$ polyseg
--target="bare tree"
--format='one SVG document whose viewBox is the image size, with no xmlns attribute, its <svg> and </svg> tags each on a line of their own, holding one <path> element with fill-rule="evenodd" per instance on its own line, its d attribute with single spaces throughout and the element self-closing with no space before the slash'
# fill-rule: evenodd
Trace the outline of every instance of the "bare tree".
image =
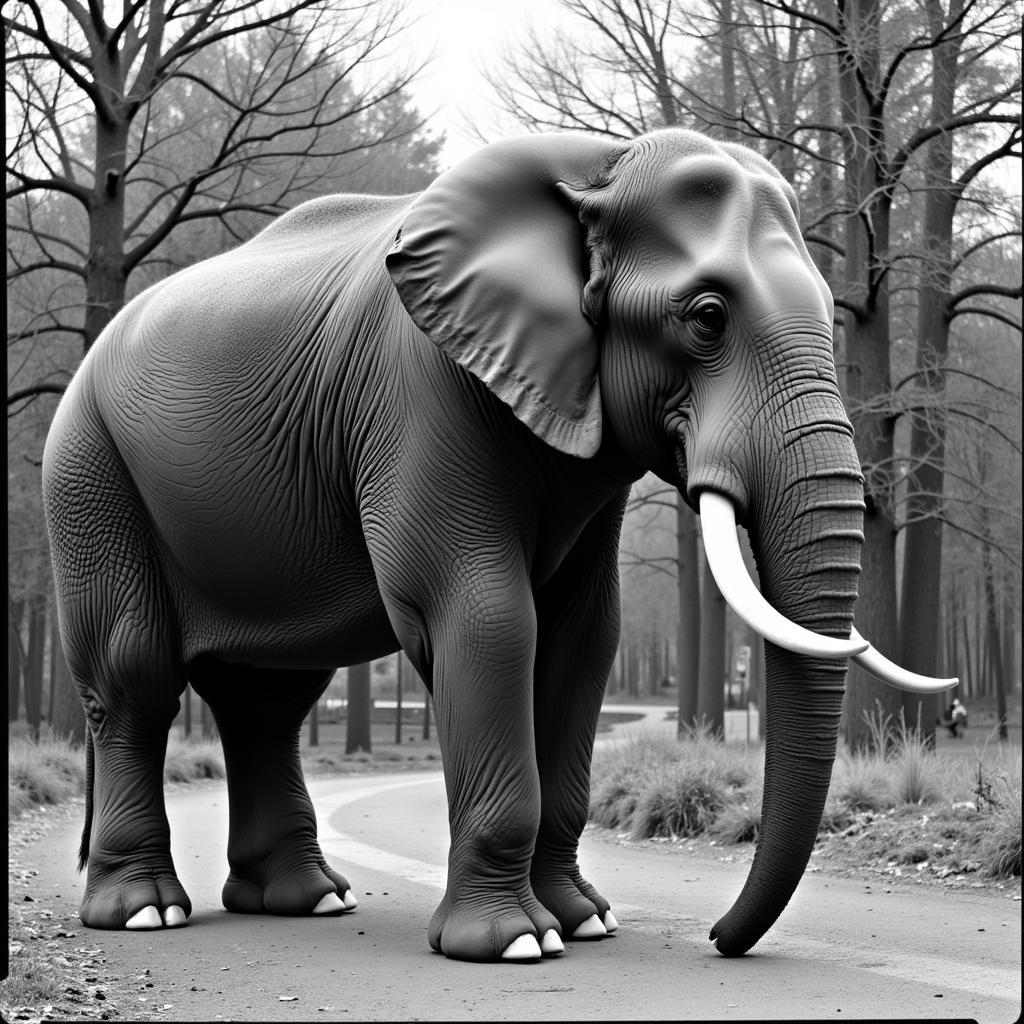
<svg viewBox="0 0 1024 1024">
<path fill-rule="evenodd" d="M 84 315 L 69 301 L 21 331 L 75 334 L 86 351 L 125 300 L 129 278 L 181 224 L 209 219 L 231 225 L 233 217 L 253 212 L 269 215 L 283 211 L 285 199 L 322 182 L 339 159 L 408 134 L 420 127 L 406 120 L 364 131 L 365 116 L 408 86 L 415 69 L 380 72 L 375 65 L 398 30 L 400 6 L 396 2 L 336 4 L 315 0 L 276 4 L 255 0 L 144 0 L 111 9 L 100 3 L 26 1 L 3 23 L 8 42 L 8 116 L 16 125 L 7 153 L 8 217 L 14 243 L 9 254 L 9 282 L 43 271 L 71 277 L 84 294 Z M 60 384 L 38 381 L 36 391 L 54 391 Z"/>
<path fill-rule="evenodd" d="M 678 101 L 681 80 L 677 72 L 682 62 L 681 39 L 676 27 L 682 6 L 677 0 L 562 0 L 561 7 L 574 18 L 572 31 L 547 39 L 533 32 L 524 46 L 507 54 L 499 69 L 488 77 L 498 104 L 517 122 L 536 130 L 583 130 L 627 139 L 653 129 L 680 124 L 681 108 Z"/>
<path fill-rule="evenodd" d="M 5 7 L 3 22 L 7 54 L 8 394 L 8 457 L 17 498 L 8 515 L 19 540 L 9 560 L 9 709 L 17 713 L 25 693 L 29 717 L 40 719 L 43 666 L 49 656 L 54 727 L 81 734 L 81 709 L 69 695 L 61 652 L 54 644 L 45 530 L 39 508 L 38 460 L 52 410 L 79 360 L 129 295 L 176 267 L 234 244 L 288 206 L 323 190 L 361 190 L 371 178 L 379 189 L 410 191 L 432 178 L 439 142 L 429 140 L 405 90 L 418 68 L 396 64 L 391 44 L 403 27 L 399 1 L 330 3 L 325 0 L 140 0 L 118 4 L 78 0 L 28 0 Z"/>
<path fill-rule="evenodd" d="M 1019 150 L 1021 124 L 1009 124 L 1007 133 L 974 150 L 975 155 L 961 171 L 956 167 L 953 150 L 960 133 L 945 131 L 932 138 L 924 149 L 922 180 L 924 198 L 915 357 L 906 507 L 903 511 L 904 535 L 900 633 L 900 662 L 924 674 L 939 675 L 943 521 L 947 518 L 943 505 L 947 400 L 945 383 L 951 325 L 969 294 L 972 300 L 988 293 L 974 280 L 964 296 L 955 292 L 956 271 L 965 264 L 954 250 L 954 223 L 960 201 L 988 167 Z M 978 38 L 964 30 L 965 0 L 952 0 L 945 11 L 940 0 L 925 0 L 930 37 L 938 42 L 931 49 L 931 124 L 949 124 L 957 110 L 957 92 L 962 90 L 972 68 L 992 45 L 991 33 Z M 936 700 L 903 700 L 907 721 L 921 721 L 927 734 L 932 734 L 939 707 Z M 975 251 L 993 241 L 991 228 L 965 248 Z M 995 37 L 1005 39 L 1006 27 L 995 23 Z"/>
</svg>

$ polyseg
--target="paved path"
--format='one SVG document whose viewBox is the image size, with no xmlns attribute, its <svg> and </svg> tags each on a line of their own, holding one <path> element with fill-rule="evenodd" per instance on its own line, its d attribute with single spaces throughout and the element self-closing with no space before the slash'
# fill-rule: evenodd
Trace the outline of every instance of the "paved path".
<svg viewBox="0 0 1024 1024">
<path fill-rule="evenodd" d="M 137 1015 L 166 1020 L 356 1021 L 417 1020 L 740 1020 L 967 1017 L 988 1024 L 1008 1024 L 1020 1015 L 1021 904 L 1004 894 L 895 887 L 809 873 L 777 925 L 749 956 L 726 961 L 707 942 L 708 926 L 727 908 L 742 884 L 748 864 L 704 858 L 669 845 L 625 846 L 596 831 L 585 832 L 581 850 L 583 872 L 609 896 L 622 927 L 616 935 L 596 943 L 568 942 L 564 956 L 534 964 L 458 964 L 430 951 L 425 929 L 443 889 L 447 841 L 445 789 L 439 771 L 388 776 L 343 776 L 311 781 L 326 857 L 347 875 L 360 902 L 357 911 L 336 918 L 267 918 L 226 914 L 220 904 L 227 826 L 226 794 L 221 785 L 184 788 L 168 796 L 175 862 L 195 908 L 188 927 L 164 932 L 104 932 L 84 930 L 71 915 L 81 896 L 83 878 L 73 872 L 79 822 L 59 827 L 18 856 L 38 871 L 25 885 L 71 948 L 87 947 L 134 987 Z"/>
</svg>

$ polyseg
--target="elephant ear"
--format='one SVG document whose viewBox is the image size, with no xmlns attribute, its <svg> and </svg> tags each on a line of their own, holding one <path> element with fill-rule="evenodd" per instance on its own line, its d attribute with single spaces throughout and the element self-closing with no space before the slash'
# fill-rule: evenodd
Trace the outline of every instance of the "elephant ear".
<svg viewBox="0 0 1024 1024">
<path fill-rule="evenodd" d="M 575 188 L 597 182 L 622 148 L 604 140 L 570 133 L 520 137 L 486 146 L 435 180 L 410 206 L 386 263 L 400 298 L 416 325 L 445 353 L 481 380 L 535 435 L 563 453 L 584 457 L 594 456 L 602 442 L 597 335 L 581 310 L 586 259 L 583 229 L 571 198 Z"/>
</svg>

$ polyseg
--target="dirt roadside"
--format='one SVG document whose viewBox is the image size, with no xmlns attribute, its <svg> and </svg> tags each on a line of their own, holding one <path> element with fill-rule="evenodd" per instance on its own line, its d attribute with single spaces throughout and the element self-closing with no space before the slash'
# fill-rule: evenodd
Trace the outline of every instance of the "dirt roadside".
<svg viewBox="0 0 1024 1024">
<path fill-rule="evenodd" d="M 0 999 L 0 1007 L 6 1020 L 25 1022 L 64 1020 L 173 1020 L 174 1008 L 152 1001 L 153 983 L 141 972 L 110 963 L 90 939 L 93 934 L 78 922 L 77 896 L 66 899 L 59 891 L 41 898 L 34 883 L 37 865 L 47 856 L 47 835 L 57 827 L 78 827 L 84 814 L 81 800 L 32 812 L 12 823 L 9 829 L 9 967 L 17 968 L 17 959 L 29 952 L 42 953 L 47 967 L 59 980 L 60 996 L 46 1005 L 16 1005 Z M 1021 878 L 995 879 L 981 873 L 969 859 L 957 854 L 955 841 L 946 840 L 943 849 L 936 849 L 928 815 L 919 810 L 900 814 L 863 816 L 846 833 L 822 839 L 812 859 L 808 872 L 860 879 L 868 886 L 889 889 L 917 886 L 933 889 L 968 889 L 980 895 L 1020 900 Z M 592 829 L 593 837 L 602 842 L 639 847 L 650 845 L 683 857 L 739 864 L 753 856 L 753 845 L 726 846 L 703 839 L 633 841 L 608 830 Z M 897 840 L 918 859 L 893 860 L 887 852 Z M 223 783 L 212 781 L 189 785 L 217 787 Z M 928 856 L 921 856 L 914 850 L 927 850 Z"/>
</svg>

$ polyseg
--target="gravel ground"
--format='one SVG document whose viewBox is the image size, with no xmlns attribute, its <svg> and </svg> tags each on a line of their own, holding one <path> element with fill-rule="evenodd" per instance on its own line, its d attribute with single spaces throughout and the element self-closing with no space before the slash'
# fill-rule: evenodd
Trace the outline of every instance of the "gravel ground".
<svg viewBox="0 0 1024 1024">
<path fill-rule="evenodd" d="M 30 954 L 55 984 L 58 993 L 51 1004 L 28 1006 L 9 1003 L 6 990 L 12 981 L 5 983 L 0 1005 L 5 1020 L 12 1021 L 139 1019 L 132 999 L 133 983 L 123 978 L 89 942 L 90 932 L 79 923 L 77 903 L 72 903 L 59 913 L 38 907 L 31 894 L 36 871 L 31 864 L 41 848 L 38 844 L 52 828 L 70 821 L 81 822 L 83 815 L 83 801 L 77 800 L 58 806 L 29 812 L 9 825 L 8 895 L 9 899 L 9 978 L 13 979 L 25 970 Z"/>
</svg>

